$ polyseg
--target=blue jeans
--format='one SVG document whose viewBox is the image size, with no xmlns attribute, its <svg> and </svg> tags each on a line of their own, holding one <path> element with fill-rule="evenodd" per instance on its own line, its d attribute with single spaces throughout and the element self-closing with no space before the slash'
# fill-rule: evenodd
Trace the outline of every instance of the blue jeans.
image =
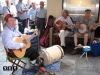
<svg viewBox="0 0 100 75">
<path fill-rule="evenodd" d="M 73 34 L 75 34 L 77 32 L 77 28 L 74 28 L 73 30 Z"/>
<path fill-rule="evenodd" d="M 24 33 L 24 29 L 25 29 L 27 22 L 26 24 L 27 20 L 28 19 L 20 20 L 22 19 L 18 19 L 18 22 L 21 22 L 22 24 L 23 25 L 19 24 L 18 23 L 19 27 L 19 31 L 22 33 Z"/>
</svg>

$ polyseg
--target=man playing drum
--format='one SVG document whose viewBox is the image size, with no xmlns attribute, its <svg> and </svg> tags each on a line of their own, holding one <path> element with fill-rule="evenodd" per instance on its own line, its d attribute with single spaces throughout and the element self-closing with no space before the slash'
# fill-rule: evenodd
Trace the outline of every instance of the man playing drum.
<svg viewBox="0 0 100 75">
<path fill-rule="evenodd" d="M 93 29 L 93 26 L 95 22 L 95 20 L 92 16 L 91 18 L 91 10 L 90 9 L 86 9 L 85 12 L 85 16 L 83 16 L 79 17 L 77 23 L 76 21 L 76 25 L 80 25 L 80 26 L 75 29 L 82 31 L 81 30 L 85 31 L 83 30 L 85 30 L 83 26 L 82 28 L 81 24 L 87 25 L 86 26 L 87 29 L 85 29 L 89 31 L 87 32 L 85 32 L 82 34 L 77 31 L 74 32 L 74 41 L 75 47 L 71 54 L 75 54 L 78 53 L 78 44 L 77 46 L 78 39 L 77 41 L 78 36 L 84 36 L 84 45 L 87 45 L 89 32 L 90 31 Z"/>
</svg>

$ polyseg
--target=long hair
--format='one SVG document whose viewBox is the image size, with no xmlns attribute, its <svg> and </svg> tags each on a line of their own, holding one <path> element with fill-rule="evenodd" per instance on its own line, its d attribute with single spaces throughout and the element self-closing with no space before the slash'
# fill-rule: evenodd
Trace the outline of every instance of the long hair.
<svg viewBox="0 0 100 75">
<path fill-rule="evenodd" d="M 69 14 L 68 10 L 64 10 L 66 9 L 62 10 L 67 14 L 68 17 L 69 15 Z"/>
</svg>

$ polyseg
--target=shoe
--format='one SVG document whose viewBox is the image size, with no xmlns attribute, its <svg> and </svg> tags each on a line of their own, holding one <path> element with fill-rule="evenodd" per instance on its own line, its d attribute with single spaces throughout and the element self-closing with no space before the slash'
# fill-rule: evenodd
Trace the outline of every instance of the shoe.
<svg viewBox="0 0 100 75">
<path fill-rule="evenodd" d="M 64 46 L 61 46 L 63 50 L 67 47 Z"/>
<path fill-rule="evenodd" d="M 32 64 L 35 64 L 36 62 L 36 60 L 34 60 L 29 62 Z"/>
<path fill-rule="evenodd" d="M 71 53 L 73 55 L 77 54 L 78 52 L 79 51 L 74 49 Z"/>
<path fill-rule="evenodd" d="M 75 45 L 74 50 L 77 50 L 78 48 L 78 46 L 76 46 Z"/>
<path fill-rule="evenodd" d="M 74 55 L 78 53 L 78 47 L 76 45 L 74 49 L 71 53 L 73 55 Z"/>
</svg>

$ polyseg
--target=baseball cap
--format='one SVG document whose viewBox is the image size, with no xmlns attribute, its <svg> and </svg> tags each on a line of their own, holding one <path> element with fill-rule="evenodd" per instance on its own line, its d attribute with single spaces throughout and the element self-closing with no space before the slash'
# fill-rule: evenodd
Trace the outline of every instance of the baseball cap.
<svg viewBox="0 0 100 75">
<path fill-rule="evenodd" d="M 91 12 L 91 10 L 90 9 L 86 9 L 85 12 Z"/>
<path fill-rule="evenodd" d="M 10 17 L 18 19 L 18 17 L 17 17 L 13 14 L 8 14 L 5 16 L 5 20 L 8 20 L 8 18 L 12 18 Z"/>
</svg>

